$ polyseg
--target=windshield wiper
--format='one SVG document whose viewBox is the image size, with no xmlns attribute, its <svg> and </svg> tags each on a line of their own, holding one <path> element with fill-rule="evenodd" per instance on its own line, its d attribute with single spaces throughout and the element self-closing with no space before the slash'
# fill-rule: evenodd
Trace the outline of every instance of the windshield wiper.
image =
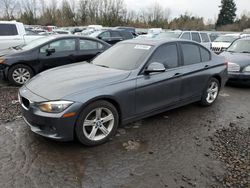
<svg viewBox="0 0 250 188">
<path fill-rule="evenodd" d="M 250 51 L 241 51 L 243 52 L 239 52 L 242 53 L 250 53 Z"/>
<path fill-rule="evenodd" d="M 104 67 L 106 68 L 109 68 L 109 66 L 97 64 L 94 65 Z"/>
</svg>

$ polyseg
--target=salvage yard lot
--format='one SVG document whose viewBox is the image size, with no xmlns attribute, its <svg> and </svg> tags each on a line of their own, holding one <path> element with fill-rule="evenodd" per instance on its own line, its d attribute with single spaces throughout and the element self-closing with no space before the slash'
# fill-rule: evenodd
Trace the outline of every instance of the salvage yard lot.
<svg viewBox="0 0 250 188">
<path fill-rule="evenodd" d="M 250 114 L 250 89 L 230 86 L 225 87 L 214 105 L 207 108 L 202 107 L 197 104 L 193 104 L 167 112 L 121 127 L 113 140 L 103 145 L 91 148 L 82 146 L 77 142 L 71 142 L 63 143 L 49 140 L 33 134 L 20 117 L 16 100 L 16 88 L 10 87 L 4 81 L 0 83 L 1 102 L 0 137 L 0 176 L 1 180 L 0 187 L 95 187 L 109 188 L 114 187 L 179 187 L 232 187 L 247 187 L 247 173 L 250 169 L 247 165 L 249 140 Z M 8 105 L 8 111 L 3 111 Z"/>
</svg>

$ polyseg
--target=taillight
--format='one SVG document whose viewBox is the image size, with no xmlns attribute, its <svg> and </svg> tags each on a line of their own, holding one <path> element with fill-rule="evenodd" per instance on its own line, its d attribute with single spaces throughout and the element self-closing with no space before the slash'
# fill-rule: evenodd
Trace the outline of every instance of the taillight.
<svg viewBox="0 0 250 188">
<path fill-rule="evenodd" d="M 227 69 L 228 67 L 228 61 L 225 61 L 224 63 L 226 67 Z"/>
</svg>

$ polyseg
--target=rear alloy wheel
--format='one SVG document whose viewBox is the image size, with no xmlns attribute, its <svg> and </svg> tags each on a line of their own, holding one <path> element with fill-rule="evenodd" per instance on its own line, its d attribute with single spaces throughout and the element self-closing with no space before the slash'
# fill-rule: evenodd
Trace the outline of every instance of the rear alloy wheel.
<svg viewBox="0 0 250 188">
<path fill-rule="evenodd" d="M 20 64 L 12 67 L 11 67 L 8 73 L 8 78 L 11 83 L 15 85 L 19 85 L 20 86 L 24 84 L 32 78 L 34 74 L 31 68 L 25 65 Z"/>
<path fill-rule="evenodd" d="M 96 101 L 85 108 L 81 114 L 75 129 L 78 140 L 83 144 L 89 146 L 93 146 L 101 144 L 109 140 L 115 133 L 118 126 L 118 114 L 116 108 L 110 103 L 106 101 Z"/>
<path fill-rule="evenodd" d="M 213 78 L 211 78 L 210 81 L 209 81 L 205 91 L 204 90 L 201 102 L 202 105 L 207 106 L 212 105 L 214 103 L 218 96 L 220 88 L 220 85 L 217 79 Z"/>
</svg>

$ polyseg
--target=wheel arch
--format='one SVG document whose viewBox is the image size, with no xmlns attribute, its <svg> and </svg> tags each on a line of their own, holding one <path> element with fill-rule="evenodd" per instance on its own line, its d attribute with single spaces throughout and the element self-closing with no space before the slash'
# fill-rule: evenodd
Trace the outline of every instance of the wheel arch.
<svg viewBox="0 0 250 188">
<path fill-rule="evenodd" d="M 221 84 L 222 80 L 222 79 L 220 75 L 216 74 L 214 75 L 210 78 L 214 78 L 218 80 L 219 82 L 221 88 L 222 82 Z"/>
<path fill-rule="evenodd" d="M 9 73 L 9 71 L 12 67 L 20 65 L 23 65 L 28 66 L 33 72 L 35 76 L 37 73 L 35 69 L 31 66 L 28 64 L 24 62 L 20 62 L 13 64 L 8 67 L 7 73 Z"/>
<path fill-rule="evenodd" d="M 119 117 L 119 125 L 122 121 L 122 113 L 121 106 L 117 100 L 112 96 L 100 96 L 96 97 L 92 99 L 91 99 L 84 103 L 84 104 L 80 110 L 81 113 L 83 109 L 90 104 L 97 101 L 106 101 L 112 104 L 116 109 L 118 113 Z"/>
</svg>

